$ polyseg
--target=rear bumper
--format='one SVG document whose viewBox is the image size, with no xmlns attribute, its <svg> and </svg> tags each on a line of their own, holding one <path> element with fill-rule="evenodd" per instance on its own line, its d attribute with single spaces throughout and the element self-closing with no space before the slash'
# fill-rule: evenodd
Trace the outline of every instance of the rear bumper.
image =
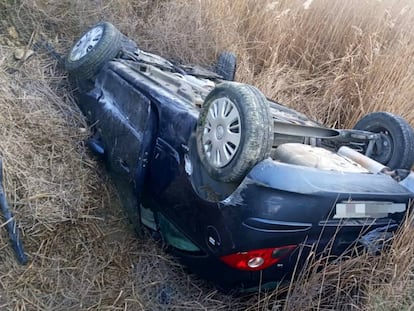
<svg viewBox="0 0 414 311">
<path fill-rule="evenodd" d="M 298 262 L 300 267 L 311 251 L 317 254 L 336 257 L 353 248 L 363 236 L 379 228 L 385 228 L 389 231 L 394 232 L 403 219 L 406 212 L 391 213 L 382 218 L 334 218 L 337 203 L 345 201 L 373 201 L 403 203 L 407 206 L 414 195 L 387 175 L 335 172 L 284 164 L 269 160 L 265 160 L 256 165 L 233 194 L 220 202 L 221 222 L 215 228 L 221 242 L 220 248 L 208 244 L 209 236 L 205 239 L 212 256 L 218 261 L 221 256 L 250 250 L 291 245 L 298 245 L 298 250 L 278 264 L 262 271 L 262 273 L 238 271 L 229 267 L 219 268 L 224 264 L 220 262 L 216 269 L 220 271 L 217 282 L 226 282 L 221 279 L 239 280 L 245 288 L 261 279 L 264 282 L 278 281 L 289 276 Z M 215 274 L 211 274 L 209 278 L 213 278 Z"/>
<path fill-rule="evenodd" d="M 344 226 L 342 229 L 347 228 L 347 232 L 340 229 L 336 228 L 332 232 L 330 227 L 326 227 L 327 230 L 319 236 L 313 238 L 305 234 L 301 237 L 302 241 L 293 252 L 279 262 L 261 271 L 245 271 L 234 269 L 222 262 L 218 256 L 210 253 L 203 256 L 194 256 L 188 253 L 184 253 L 174 250 L 174 254 L 178 256 L 181 262 L 190 268 L 190 270 L 203 278 L 212 282 L 221 290 L 225 292 L 233 292 L 240 293 L 272 288 L 282 285 L 287 285 L 293 277 L 298 276 L 307 266 L 312 265 L 315 269 L 315 264 L 321 258 L 331 261 L 337 258 L 342 254 L 348 256 L 354 255 L 357 246 L 359 251 L 363 248 L 369 252 L 375 254 L 379 251 L 384 244 L 378 243 L 374 240 L 368 241 L 369 236 L 365 240 L 365 244 L 360 242 L 374 230 L 372 228 L 365 230 L 358 229 L 358 234 L 355 234 L 355 227 Z M 394 224 L 386 227 L 385 231 L 394 232 L 398 226 Z M 376 225 L 380 225 L 379 221 Z"/>
<path fill-rule="evenodd" d="M 259 163 L 254 167 L 236 190 L 231 195 L 221 202 L 224 208 L 238 206 L 243 215 L 243 221 L 247 225 L 246 220 L 250 218 L 269 219 L 269 227 L 284 232 L 305 230 L 311 225 L 315 226 L 324 221 L 333 220 L 336 213 L 337 204 L 343 202 L 388 202 L 405 204 L 407 207 L 410 199 L 414 198 L 414 194 L 405 187 L 397 182 L 388 175 L 364 173 L 340 172 L 280 163 L 269 159 Z M 372 213 L 373 215 L 377 214 L 384 218 L 399 218 L 400 213 L 390 214 Z M 398 211 L 404 211 L 401 207 Z"/>
</svg>

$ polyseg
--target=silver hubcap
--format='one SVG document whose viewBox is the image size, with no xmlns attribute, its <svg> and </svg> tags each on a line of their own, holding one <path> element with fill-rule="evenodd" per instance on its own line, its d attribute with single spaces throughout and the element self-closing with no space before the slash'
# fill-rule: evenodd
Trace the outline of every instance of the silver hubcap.
<svg viewBox="0 0 414 311">
<path fill-rule="evenodd" d="M 70 54 L 69 56 L 70 60 L 75 61 L 79 60 L 80 59 L 90 52 L 96 45 L 102 37 L 103 33 L 103 28 L 102 26 L 98 26 L 93 28 L 83 35 L 77 42 L 72 49 Z"/>
<path fill-rule="evenodd" d="M 212 102 L 208 110 L 202 138 L 203 147 L 209 163 L 216 168 L 220 168 L 226 166 L 234 157 L 240 145 L 241 135 L 241 125 L 239 112 L 235 104 L 229 98 L 218 98 Z"/>
</svg>

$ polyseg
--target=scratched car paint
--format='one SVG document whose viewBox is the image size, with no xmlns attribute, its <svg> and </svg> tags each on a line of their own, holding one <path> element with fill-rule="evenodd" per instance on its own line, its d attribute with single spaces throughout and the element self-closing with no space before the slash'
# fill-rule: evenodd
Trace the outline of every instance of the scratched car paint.
<svg viewBox="0 0 414 311">
<path fill-rule="evenodd" d="M 220 54 L 217 65 L 209 69 L 173 63 L 159 56 L 140 50 L 138 46 L 119 32 L 113 25 L 104 22 L 91 27 L 74 45 L 67 55 L 66 66 L 75 90 L 78 105 L 86 117 L 94 134 L 88 142 L 90 147 L 104 162 L 117 188 L 128 216 L 140 235 L 143 229 L 159 233 L 172 252 L 195 273 L 213 282 L 221 289 L 243 291 L 276 285 L 283 280 L 289 280 L 295 267 L 300 267 L 311 251 L 322 254 L 329 248 L 329 255 L 339 255 L 356 244 L 379 251 L 374 245 L 386 232 L 388 239 L 401 222 L 413 195 L 413 178 L 410 169 L 414 161 L 414 134 L 409 124 L 401 118 L 388 113 L 372 113 L 361 119 L 353 129 L 343 130 L 325 128 L 302 114 L 264 97 L 259 90 L 249 85 L 233 82 L 236 65 L 235 55 L 227 52 Z"/>
</svg>

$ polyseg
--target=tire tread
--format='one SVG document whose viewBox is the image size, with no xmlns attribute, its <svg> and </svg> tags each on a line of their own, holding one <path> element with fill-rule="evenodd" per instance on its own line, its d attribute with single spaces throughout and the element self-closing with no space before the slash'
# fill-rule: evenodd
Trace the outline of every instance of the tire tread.
<svg viewBox="0 0 414 311">
<path fill-rule="evenodd" d="M 70 51 L 68 54 L 65 61 L 65 67 L 70 75 L 80 80 L 86 80 L 94 77 L 103 66 L 106 63 L 115 57 L 122 50 L 122 35 L 115 26 L 108 22 L 101 22 L 90 28 L 92 29 L 101 26 L 104 28 L 102 38 L 90 52 L 80 59 L 72 62 L 69 57 Z"/>
</svg>

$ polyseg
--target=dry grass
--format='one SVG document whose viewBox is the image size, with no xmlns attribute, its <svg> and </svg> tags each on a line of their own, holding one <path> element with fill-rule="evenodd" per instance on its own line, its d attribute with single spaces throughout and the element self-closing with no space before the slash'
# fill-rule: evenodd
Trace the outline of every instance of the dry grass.
<svg viewBox="0 0 414 311">
<path fill-rule="evenodd" d="M 412 295 L 414 288 L 413 277 L 414 257 L 414 248 L 412 224 L 412 217 L 408 217 L 400 230 L 393 239 L 393 243 L 390 248 L 379 256 L 375 256 L 365 253 L 353 258 L 344 257 L 334 262 L 326 262 L 325 259 L 312 258 L 309 267 L 299 276 L 298 280 L 291 289 L 286 300 L 285 309 L 290 310 L 408 310 L 414 306 Z M 317 272 L 317 267 L 324 267 L 321 271 Z"/>
<path fill-rule="evenodd" d="M 65 51 L 77 36 L 89 26 L 102 19 L 111 21 L 143 47 L 180 61 L 210 65 L 221 50 L 233 50 L 239 57 L 237 79 L 258 86 L 266 95 L 300 110 L 329 125 L 351 127 L 361 115 L 373 110 L 384 110 L 401 114 L 414 124 L 411 100 L 414 96 L 414 9 L 410 0 L 352 0 L 345 2 L 337 0 L 279 0 L 204 0 L 90 1 L 0 0 L 0 139 L 0 152 L 5 161 L 6 175 L 5 185 L 9 200 L 23 232 L 23 238 L 31 263 L 26 267 L 17 266 L 10 250 L 4 230 L 0 230 L 0 308 L 10 310 L 246 310 L 409 310 L 413 305 L 414 235 L 409 221 L 402 229 L 388 254 L 377 257 L 364 256 L 329 264 L 315 259 L 291 287 L 284 298 L 277 292 L 242 300 L 217 294 L 213 289 L 189 276 L 157 246 L 136 239 L 127 226 L 111 187 L 100 173 L 102 169 L 90 156 L 82 143 L 89 133 L 70 95 L 64 74 L 56 68 L 56 63 L 40 51 L 26 62 L 16 62 L 11 55 L 15 46 L 29 46 L 41 38 L 46 38 L 55 45 L 58 51 Z M 19 38 L 11 38 L 7 30 L 13 24 L 19 32 Z M 170 304 L 160 304 L 161 293 L 171 293 Z M 321 263 L 326 267 L 318 273 L 315 267 Z"/>
<path fill-rule="evenodd" d="M 323 0 L 308 1 L 309 9 L 304 9 L 304 1 L 275 1 L 261 0 L 255 1 L 206 0 L 202 1 L 181 1 L 167 2 L 158 8 L 149 19 L 150 26 L 146 32 L 150 44 L 156 51 L 188 61 L 200 62 L 211 62 L 220 50 L 233 50 L 239 57 L 239 68 L 237 78 L 242 81 L 256 85 L 268 96 L 303 111 L 326 124 L 350 127 L 365 113 L 375 110 L 386 110 L 401 114 L 414 122 L 413 116 L 408 113 L 412 107 L 413 90 L 414 36 L 410 30 L 414 25 L 414 14 L 411 1 L 367 1 L 352 0 L 347 2 Z"/>
</svg>

